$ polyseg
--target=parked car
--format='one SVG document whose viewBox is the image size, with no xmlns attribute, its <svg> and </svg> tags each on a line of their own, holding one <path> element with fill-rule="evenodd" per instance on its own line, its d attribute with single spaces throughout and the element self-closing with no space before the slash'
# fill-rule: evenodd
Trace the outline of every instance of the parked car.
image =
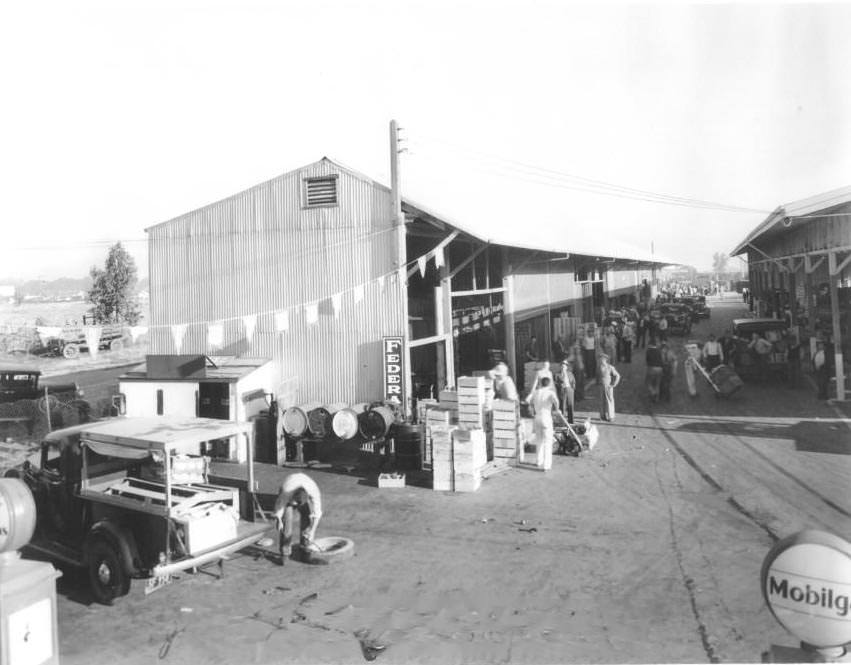
<svg viewBox="0 0 851 665">
<path fill-rule="evenodd" d="M 658 306 L 659 316 L 665 316 L 668 322 L 668 333 L 673 334 L 687 335 L 691 332 L 692 324 L 692 317 L 690 308 L 686 305 L 674 303 L 666 303 Z"/>
<path fill-rule="evenodd" d="M 732 356 L 729 360 L 735 370 L 743 379 L 750 378 L 773 376 L 788 379 L 788 362 L 786 345 L 783 337 L 789 327 L 787 321 L 782 319 L 764 318 L 736 319 L 732 322 L 733 351 Z M 766 357 L 766 366 L 761 368 L 755 353 L 749 346 L 754 333 L 766 339 L 772 346 L 771 350 Z"/>
<path fill-rule="evenodd" d="M 688 296 L 675 299 L 677 303 L 686 305 L 691 309 L 693 321 L 703 318 L 710 319 L 710 310 L 706 304 L 706 296 Z"/>
<path fill-rule="evenodd" d="M 158 417 L 154 418 L 116 418 L 93 422 L 53 432 L 45 436 L 37 462 L 28 461 L 6 474 L 23 478 L 34 495 L 37 509 L 36 532 L 27 547 L 56 561 L 87 568 L 90 590 L 97 601 L 107 605 L 129 592 L 132 578 L 146 578 L 146 594 L 169 582 L 176 572 L 222 562 L 228 554 L 259 541 L 271 525 L 263 519 L 257 520 L 251 452 L 253 424 L 201 418 Z M 209 458 L 203 454 L 213 442 L 247 446 L 244 489 L 208 483 Z"/>
</svg>

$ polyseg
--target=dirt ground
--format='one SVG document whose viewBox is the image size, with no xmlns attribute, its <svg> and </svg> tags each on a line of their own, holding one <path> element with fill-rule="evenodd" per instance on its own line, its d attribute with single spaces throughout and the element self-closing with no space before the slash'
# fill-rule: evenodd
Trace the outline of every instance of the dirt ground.
<svg viewBox="0 0 851 665">
<path fill-rule="evenodd" d="M 798 643 L 773 620 L 760 595 L 759 574 L 763 558 L 776 539 L 810 526 L 851 538 L 851 504 L 846 487 L 851 467 L 849 425 L 832 407 L 816 401 L 809 383 L 798 388 L 752 383 L 731 400 L 718 400 L 703 383 L 699 397 L 689 399 L 680 367 L 672 403 L 650 406 L 643 392 L 644 354 L 638 351 L 631 364 L 618 364 L 625 380 L 615 393 L 619 413 L 614 423 L 603 424 L 598 447 L 579 458 L 556 456 L 550 473 L 516 469 L 489 478 L 475 494 L 436 492 L 419 486 L 378 490 L 368 472 L 311 471 L 322 491 L 325 514 L 317 534 L 351 537 L 357 549 L 354 558 L 324 567 L 288 561 L 284 568 L 247 551 L 226 562 L 223 580 L 207 574 L 189 575 L 145 598 L 139 583 L 111 608 L 90 603 L 70 572 L 61 580 L 58 604 L 61 661 L 66 665 L 121 663 L 356 663 L 373 658 L 382 663 L 643 663 L 756 662 L 771 644 L 794 646 Z M 742 312 L 740 302 L 713 303 L 712 319 L 696 327 L 691 337 L 702 339 Z M 271 495 L 287 470 L 268 466 L 260 471 L 261 492 Z M 578 412 L 596 417 L 599 396 L 593 387 Z M 374 653 L 365 648 L 371 641 L 386 648 Z"/>
</svg>

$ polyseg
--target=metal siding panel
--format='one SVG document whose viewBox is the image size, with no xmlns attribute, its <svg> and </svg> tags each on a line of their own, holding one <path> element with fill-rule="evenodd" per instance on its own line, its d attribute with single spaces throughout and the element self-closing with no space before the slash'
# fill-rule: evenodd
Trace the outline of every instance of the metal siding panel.
<svg viewBox="0 0 851 665">
<path fill-rule="evenodd" d="M 404 288 L 388 279 L 383 295 L 372 280 L 393 270 L 397 247 L 391 223 L 389 191 L 323 161 L 262 184 L 230 198 L 149 229 L 151 296 L 151 353 L 174 353 L 174 346 L 169 325 L 189 323 L 181 352 L 213 353 L 207 344 L 207 322 L 224 321 L 224 343 L 215 353 L 260 355 L 274 359 L 282 381 L 296 377 L 298 398 L 328 401 L 362 401 L 381 397 L 380 336 L 401 332 Z M 339 207 L 304 209 L 301 204 L 301 185 L 305 176 L 338 174 Z M 300 304 L 322 299 L 319 324 L 306 326 Z M 290 312 L 290 331 L 275 333 L 273 313 L 284 309 Z M 241 316 L 258 314 L 253 341 L 249 347 Z M 327 297 L 345 291 L 340 316 L 335 320 Z M 351 288 L 367 282 L 364 302 L 354 305 Z"/>
</svg>

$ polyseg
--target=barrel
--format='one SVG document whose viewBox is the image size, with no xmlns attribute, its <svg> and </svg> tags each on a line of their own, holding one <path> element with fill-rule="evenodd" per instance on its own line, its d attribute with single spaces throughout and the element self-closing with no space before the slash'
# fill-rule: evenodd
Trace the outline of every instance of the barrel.
<svg viewBox="0 0 851 665">
<path fill-rule="evenodd" d="M 5 523 L 8 527 L 0 532 L 0 552 L 12 552 L 21 548 L 29 542 L 35 529 L 36 519 L 36 505 L 32 494 L 26 483 L 18 478 L 1 478 L 0 483 L 0 523 Z"/>
<path fill-rule="evenodd" d="M 358 415 L 366 410 L 366 404 L 354 405 L 341 408 L 333 414 L 332 419 L 331 428 L 336 436 L 342 440 L 349 440 L 355 437 L 359 433 Z"/>
<path fill-rule="evenodd" d="M 392 431 L 394 440 L 395 456 L 395 465 L 398 470 L 420 470 L 422 467 L 422 452 L 421 448 L 422 434 L 421 426 L 400 423 L 393 426 Z"/>
<path fill-rule="evenodd" d="M 372 408 L 359 415 L 358 421 L 360 434 L 366 439 L 375 439 L 385 437 L 389 432 L 391 426 L 395 420 L 393 411 L 390 407 L 384 406 L 377 406 Z"/>
<path fill-rule="evenodd" d="M 308 423 L 308 429 L 310 433 L 314 438 L 321 439 L 325 438 L 327 433 L 326 426 L 329 417 L 329 413 L 326 407 L 320 405 L 310 410 L 307 415 Z"/>
<path fill-rule="evenodd" d="M 300 437 L 305 435 L 308 430 L 308 412 L 322 405 L 318 403 L 309 403 L 303 405 L 290 407 L 284 410 L 282 418 L 282 426 L 285 433 L 293 437 Z"/>
</svg>

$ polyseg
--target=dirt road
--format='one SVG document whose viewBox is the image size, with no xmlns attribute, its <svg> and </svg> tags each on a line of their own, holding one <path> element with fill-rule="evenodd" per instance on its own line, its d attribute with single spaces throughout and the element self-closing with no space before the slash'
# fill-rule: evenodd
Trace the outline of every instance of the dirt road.
<svg viewBox="0 0 851 665">
<path fill-rule="evenodd" d="M 851 447 L 848 425 L 829 407 L 816 401 L 812 389 L 750 384 L 731 400 L 716 400 L 704 382 L 699 398 L 689 399 L 680 367 L 671 404 L 649 406 L 643 392 L 643 352 L 630 364 L 617 365 L 625 380 L 617 392 L 618 417 L 614 423 L 602 425 L 601 442 L 592 453 L 579 458 L 557 456 L 549 474 L 516 469 L 488 479 L 476 494 L 451 494 L 414 487 L 380 491 L 358 475 L 317 471 L 312 474 L 323 491 L 326 510 L 318 535 L 344 535 L 356 541 L 357 556 L 343 563 L 321 567 L 290 562 L 283 568 L 245 554 L 227 563 L 225 579 L 191 574 L 146 598 L 138 588 L 111 608 L 86 604 L 84 594 L 65 579 L 58 604 L 62 663 L 355 663 L 372 654 L 382 663 L 756 662 L 771 644 L 797 645 L 770 616 L 759 593 L 759 570 L 764 556 L 775 540 L 805 527 L 825 529 L 851 539 L 851 497 L 847 494 Z M 696 326 L 691 337 L 704 337 L 741 312 L 739 303 L 713 303 L 712 319 Z M 261 491 L 271 493 L 285 471 L 267 467 L 261 477 Z M 578 410 L 595 416 L 599 398 L 593 388 Z M 371 639 L 387 647 L 371 654 L 360 646 Z"/>
</svg>

